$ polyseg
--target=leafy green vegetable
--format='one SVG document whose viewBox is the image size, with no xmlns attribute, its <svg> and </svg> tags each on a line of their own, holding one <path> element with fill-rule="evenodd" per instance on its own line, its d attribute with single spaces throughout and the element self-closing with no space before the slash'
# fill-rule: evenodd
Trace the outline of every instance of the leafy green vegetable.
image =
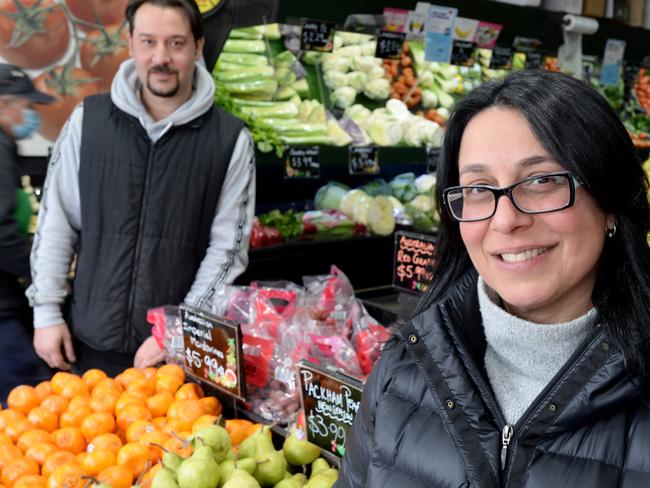
<svg viewBox="0 0 650 488">
<path fill-rule="evenodd" d="M 414 173 L 410 172 L 397 175 L 389 184 L 393 195 L 399 200 L 404 203 L 411 201 L 415 197 L 418 192 L 415 183 L 416 178 Z"/>
<path fill-rule="evenodd" d="M 260 223 L 264 226 L 274 227 L 279 230 L 282 237 L 285 241 L 293 238 L 302 234 L 303 229 L 302 218 L 302 213 L 291 210 L 286 211 L 284 213 L 277 209 L 258 216 Z"/>
<path fill-rule="evenodd" d="M 224 52 L 241 53 L 264 53 L 266 50 L 266 43 L 262 40 L 249 40 L 231 39 L 227 39 L 224 45 L 223 50 Z"/>
<path fill-rule="evenodd" d="M 338 210 L 340 206 L 341 201 L 350 189 L 348 186 L 335 181 L 332 181 L 318 189 L 314 199 L 315 206 L 317 210 L 330 209 Z"/>
<path fill-rule="evenodd" d="M 263 66 L 269 64 L 268 59 L 263 55 L 256 54 L 238 53 L 222 52 L 218 58 L 217 67 L 218 68 L 220 64 L 226 63 L 255 66 Z"/>
<path fill-rule="evenodd" d="M 385 180 L 381 178 L 378 178 L 373 180 L 359 188 L 361 190 L 370 196 L 387 195 L 387 196 L 392 194 L 391 188 Z"/>
</svg>

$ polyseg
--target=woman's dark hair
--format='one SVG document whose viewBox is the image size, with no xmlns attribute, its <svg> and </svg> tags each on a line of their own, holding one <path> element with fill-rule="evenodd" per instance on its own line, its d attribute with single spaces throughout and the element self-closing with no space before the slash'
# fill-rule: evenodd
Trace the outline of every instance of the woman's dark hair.
<svg viewBox="0 0 650 488">
<path fill-rule="evenodd" d="M 203 37 L 204 33 L 201 14 L 197 4 L 194 0 L 130 0 L 125 10 L 125 17 L 129 25 L 129 32 L 133 35 L 135 12 L 144 4 L 150 4 L 165 8 L 180 8 L 186 16 L 190 24 L 194 39 L 196 41 Z"/>
<path fill-rule="evenodd" d="M 475 89 L 455 107 L 447 125 L 437 175 L 437 200 L 441 218 L 431 288 L 418 307 L 419 312 L 441 298 L 455 281 L 473 267 L 462 241 L 458 223 L 452 220 L 442 205 L 442 190 L 459 183 L 458 160 L 462 135 L 469 121 L 480 112 L 490 107 L 501 107 L 515 110 L 524 116 L 538 140 L 551 155 L 582 182 L 584 187 L 595 199 L 603 211 L 615 217 L 617 230 L 614 236 L 606 239 L 592 296 L 600 321 L 623 352 L 630 372 L 639 376 L 647 397 L 650 397 L 650 250 L 646 236 L 650 228 L 650 209 L 647 198 L 648 183 L 629 136 L 618 116 L 603 97 L 585 83 L 563 74 L 536 70 L 523 70 L 498 81 L 488 82 Z"/>
</svg>

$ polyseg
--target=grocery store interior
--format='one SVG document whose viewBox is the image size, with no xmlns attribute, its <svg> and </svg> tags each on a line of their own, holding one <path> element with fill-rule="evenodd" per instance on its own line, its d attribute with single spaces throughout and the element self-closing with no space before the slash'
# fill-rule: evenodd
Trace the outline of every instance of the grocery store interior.
<svg viewBox="0 0 650 488">
<path fill-rule="evenodd" d="M 0 413 L 0 486 L 41 486 L 105 486 L 224 486 L 224 480 L 254 475 L 257 484 L 233 484 L 225 486 L 332 487 L 365 381 L 391 332 L 388 326 L 411 316 L 428 287 L 440 215 L 436 197 L 436 169 L 446 124 L 455 104 L 482 83 L 522 70 L 538 69 L 564 72 L 593 86 L 618 113 L 636 148 L 638 160 L 650 175 L 650 0 L 441 0 L 437 2 L 350 0 L 343 2 L 309 2 L 293 0 L 197 0 L 206 34 L 202 60 L 215 86 L 214 104 L 242 120 L 255 143 L 255 215 L 250 236 L 247 267 L 233 282 L 219 286 L 201 310 L 172 303 L 150 310 L 147 319 L 157 334 L 168 365 L 127 370 L 113 378 L 96 368 L 82 375 L 54 371 L 50 381 L 14 388 Z M 124 10 L 127 0 L 0 0 L 0 42 L 0 60 L 23 68 L 38 89 L 55 98 L 52 104 L 38 106 L 41 122 L 39 133 L 17 143 L 21 198 L 14 218 L 31 239 L 35 233 L 53 145 L 74 108 L 87 96 L 109 91 L 120 64 L 129 58 Z M 191 475 L 161 485 L 164 472 L 207 446 L 214 455 L 198 483 Z M 18 17 L 37 10 L 45 31 L 22 33 Z M 255 458 L 246 476 L 235 459 Z M 279 484 L 292 476 L 295 484 Z"/>
</svg>

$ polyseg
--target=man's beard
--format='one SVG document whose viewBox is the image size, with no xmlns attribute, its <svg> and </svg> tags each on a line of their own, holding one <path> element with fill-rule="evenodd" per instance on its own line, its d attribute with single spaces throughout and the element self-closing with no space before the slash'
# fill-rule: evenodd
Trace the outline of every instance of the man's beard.
<svg viewBox="0 0 650 488">
<path fill-rule="evenodd" d="M 166 65 L 158 65 L 153 67 L 148 71 L 147 82 L 147 89 L 155 96 L 168 98 L 169 97 L 174 97 L 178 92 L 180 88 L 180 83 L 178 77 L 178 72 L 172 69 Z M 176 74 L 176 84 L 170 89 L 166 91 L 159 90 L 155 88 L 152 84 L 150 80 L 150 75 L 155 73 L 170 74 Z"/>
</svg>

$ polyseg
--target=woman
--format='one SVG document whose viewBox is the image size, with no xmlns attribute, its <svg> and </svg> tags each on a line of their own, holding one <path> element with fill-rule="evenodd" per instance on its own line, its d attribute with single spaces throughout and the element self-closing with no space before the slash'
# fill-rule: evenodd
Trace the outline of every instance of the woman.
<svg viewBox="0 0 650 488">
<path fill-rule="evenodd" d="M 458 104 L 447 127 L 438 174 L 438 198 L 443 207 L 433 284 L 416 317 L 404 324 L 386 346 L 365 387 L 362 404 L 349 436 L 338 487 L 609 487 L 650 486 L 650 411 L 645 403 L 650 391 L 650 251 L 645 238 L 650 227 L 646 180 L 625 129 L 605 100 L 582 82 L 551 72 L 523 71 L 477 88 Z"/>
</svg>

